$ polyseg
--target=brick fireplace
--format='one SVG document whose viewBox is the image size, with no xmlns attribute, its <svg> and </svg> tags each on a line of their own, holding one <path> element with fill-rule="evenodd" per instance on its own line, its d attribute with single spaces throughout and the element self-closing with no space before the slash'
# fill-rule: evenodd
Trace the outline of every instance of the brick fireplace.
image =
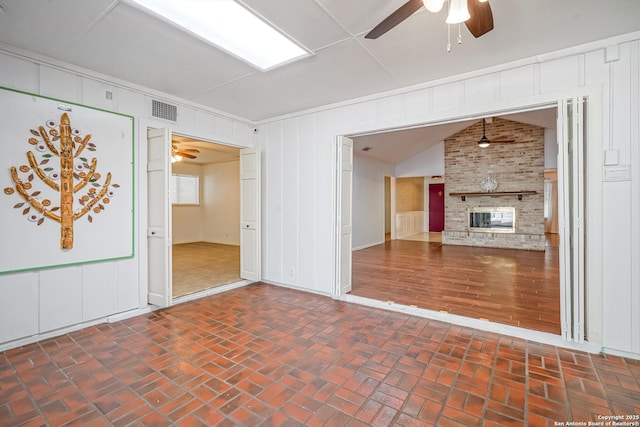
<svg viewBox="0 0 640 427">
<path fill-rule="evenodd" d="M 514 143 L 495 143 L 485 148 L 479 148 L 476 142 L 482 135 L 482 122 L 477 123 L 445 140 L 445 171 L 446 181 L 445 216 L 445 229 L 442 235 L 443 244 L 538 250 L 545 250 L 544 221 L 543 215 L 544 199 L 544 128 L 499 118 L 494 118 L 486 127 L 487 138 L 515 139 Z M 515 216 L 513 233 L 477 231 L 469 227 L 469 211 L 478 208 L 514 207 Z M 483 191 L 480 183 L 488 177 L 495 177 L 499 187 L 489 194 Z"/>
</svg>

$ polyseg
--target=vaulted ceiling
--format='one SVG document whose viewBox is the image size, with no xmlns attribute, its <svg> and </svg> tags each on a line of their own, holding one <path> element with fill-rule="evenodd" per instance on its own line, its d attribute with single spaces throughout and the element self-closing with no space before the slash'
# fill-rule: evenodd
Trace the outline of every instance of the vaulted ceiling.
<svg viewBox="0 0 640 427">
<path fill-rule="evenodd" d="M 444 12 L 433 14 L 422 9 L 377 40 L 364 39 L 364 35 L 384 18 L 403 4 L 406 0 L 241 0 L 249 7 L 313 52 L 312 57 L 266 72 L 258 71 L 245 63 L 120 0 L 0 0 L 0 47 L 18 52 L 23 49 L 73 64 L 106 75 L 188 100 L 250 120 L 259 121 L 302 110 L 395 89 L 537 55 L 584 43 L 640 30 L 640 0 L 490 0 L 496 29 L 477 40 L 462 26 L 463 44 L 453 44 L 451 53 L 446 53 L 447 33 Z"/>
</svg>

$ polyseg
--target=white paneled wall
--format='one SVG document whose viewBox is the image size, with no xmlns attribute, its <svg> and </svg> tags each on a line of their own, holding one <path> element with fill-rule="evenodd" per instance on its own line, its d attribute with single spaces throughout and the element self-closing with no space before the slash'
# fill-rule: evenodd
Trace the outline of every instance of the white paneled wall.
<svg viewBox="0 0 640 427">
<path fill-rule="evenodd" d="M 78 103 L 82 103 L 83 99 L 82 94 L 82 83 L 83 79 L 73 74 L 57 69 L 52 68 L 45 66 L 39 66 L 39 90 L 38 94 L 49 97 Z"/>
<path fill-rule="evenodd" d="M 283 252 L 282 267 L 283 283 L 292 285 L 297 283 L 297 276 L 299 269 L 300 245 L 299 235 L 304 234 L 300 227 L 300 210 L 305 208 L 300 204 L 300 178 L 302 172 L 300 168 L 300 153 L 302 149 L 298 131 L 298 124 L 297 120 L 292 119 L 283 121 L 282 132 L 282 182 L 287 185 L 287 190 L 282 193 L 284 209 L 281 214 L 282 223 L 286 226 L 282 227 L 282 242 L 292 250 Z"/>
<path fill-rule="evenodd" d="M 353 160 L 353 237 L 352 244 L 354 249 L 360 249 L 378 244 L 384 243 L 385 235 L 385 212 L 384 187 L 385 176 L 394 176 L 394 165 L 356 154 Z"/>
<path fill-rule="evenodd" d="M 527 98 L 539 93 L 537 89 L 538 84 L 538 75 L 537 71 L 539 67 L 535 65 L 522 66 L 502 71 L 497 74 L 498 99 L 503 101 Z"/>
<path fill-rule="evenodd" d="M 9 88 L 34 93 L 36 93 L 39 86 L 38 81 L 38 65 L 34 63 L 20 59 L 7 55 L 0 54 L 0 79 L 0 85 Z"/>
<path fill-rule="evenodd" d="M 307 156 L 298 156 L 298 188 L 301 189 L 299 194 L 301 207 L 313 206 L 318 195 L 305 189 L 314 188 L 317 180 L 317 161 L 315 155 L 314 137 L 316 132 L 315 116 L 310 115 L 301 117 L 299 121 L 300 126 L 298 131 L 299 151 L 312 154 Z M 299 256 L 294 276 L 303 288 L 315 289 L 315 278 L 314 274 L 318 260 L 317 255 L 313 253 L 308 256 Z M 307 242 L 316 240 L 317 230 L 314 225 L 318 214 L 316 211 L 304 214 L 298 211 L 299 218 L 298 223 L 300 231 L 298 235 L 298 247 L 308 247 Z M 315 251 L 315 247 L 311 250 Z"/>
<path fill-rule="evenodd" d="M 433 89 L 433 111 L 441 113 L 443 112 L 447 112 L 461 108 L 464 104 L 465 97 L 464 82 L 456 82 L 435 86 Z"/>
<path fill-rule="evenodd" d="M 468 79 L 465 82 L 465 97 L 464 101 L 467 106 L 486 105 L 488 102 L 492 102 L 498 99 L 495 89 L 495 81 L 497 76 L 490 74 Z"/>
<path fill-rule="evenodd" d="M 85 312 L 83 308 L 83 275 L 84 267 L 78 266 L 70 266 L 72 267 L 58 268 L 39 271 L 39 332 L 47 332 L 66 327 L 65 326 L 82 323 Z M 102 305 L 104 301 L 96 300 L 92 303 Z"/>
<path fill-rule="evenodd" d="M 193 105 L 129 84 L 125 88 L 104 76 L 83 74 L 70 65 L 57 67 L 25 59 L 23 51 L 19 57 L 8 51 L 0 51 L 0 86 L 130 115 L 135 117 L 134 151 L 135 155 L 135 194 L 134 213 L 135 229 L 133 258 L 11 274 L 0 274 L 0 350 L 107 319 L 116 314 L 132 315 L 147 307 L 146 258 L 146 126 L 168 127 L 187 135 L 240 147 L 253 146 L 251 131 L 253 124 Z M 150 107 L 151 98 L 178 105 L 178 122 L 172 123 L 150 118 Z M 11 250 L 5 244 L 2 250 Z"/>
<path fill-rule="evenodd" d="M 81 279 L 82 287 L 82 320 L 86 321 L 108 316 L 113 313 L 117 312 L 117 291 L 118 269 L 109 263 L 98 263 L 94 264 L 89 264 L 82 268 L 82 275 Z M 100 304 L 96 304 L 95 301 L 100 301 Z M 134 308 L 133 304 L 130 308 Z"/>
<path fill-rule="evenodd" d="M 268 227 L 275 232 L 269 233 L 269 239 L 262 238 L 262 252 L 264 258 L 263 267 L 263 277 L 282 283 L 284 282 L 282 261 L 283 247 L 283 195 L 282 190 L 283 184 L 282 167 L 282 126 L 280 122 L 265 127 L 258 135 L 266 135 L 258 140 L 265 142 L 263 160 L 269 167 L 263 169 L 263 189 L 262 193 L 263 203 L 263 230 Z M 265 187 L 269 192 L 269 198 L 266 194 Z"/>
<path fill-rule="evenodd" d="M 347 135 L 470 116 L 521 108 L 554 98 L 556 93 L 579 93 L 581 88 L 602 92 L 602 135 L 591 135 L 589 143 L 601 143 L 603 150 L 609 148 L 619 150 L 621 164 L 631 164 L 633 172 L 638 170 L 639 117 L 638 106 L 639 94 L 638 34 L 632 34 L 615 49 L 620 54 L 608 63 L 605 54 L 608 42 L 602 42 L 499 67 L 464 79 L 449 78 L 442 82 L 426 83 L 414 89 L 381 95 L 375 99 L 356 100 L 352 103 L 263 122 L 260 127 L 265 130 L 257 142 L 265 151 L 263 200 L 265 208 L 263 235 L 265 262 L 264 280 L 327 294 L 331 293 L 335 265 L 333 261 L 334 236 L 335 162 L 333 155 L 336 135 Z M 597 345 L 620 353 L 640 355 L 640 297 L 638 268 L 640 233 L 637 219 L 640 194 L 638 174 L 631 181 L 603 183 L 602 223 L 594 233 L 603 235 L 602 279 L 603 299 L 602 313 L 588 313 L 598 323 Z M 308 170 L 299 166 L 309 158 L 314 158 L 314 180 L 305 179 Z M 297 277 L 290 277 L 287 273 L 293 264 L 298 268 Z M 315 234 L 311 240 L 303 239 L 311 225 Z M 312 283 L 302 282 L 299 277 L 316 278 Z M 598 162 L 588 167 L 600 169 L 604 166 Z M 315 194 L 312 200 L 302 195 Z M 284 130 L 296 127 L 296 132 Z M 304 142 L 300 141 L 300 135 L 305 135 Z"/>
<path fill-rule="evenodd" d="M 233 161 L 203 166 L 202 194 L 201 205 L 203 209 L 202 225 L 203 233 L 202 240 L 207 242 L 240 246 L 240 161 Z"/>
<path fill-rule="evenodd" d="M 576 55 L 569 57 L 543 62 L 539 66 L 540 93 L 546 93 L 560 91 L 577 86 L 583 86 L 584 79 L 583 72 L 584 55 Z"/>
<path fill-rule="evenodd" d="M 2 321 L 0 321 L 0 341 L 7 341 L 20 337 L 25 337 L 37 334 L 39 330 L 39 278 L 37 273 L 28 272 L 17 274 L 0 276 L 0 314 Z"/>
</svg>

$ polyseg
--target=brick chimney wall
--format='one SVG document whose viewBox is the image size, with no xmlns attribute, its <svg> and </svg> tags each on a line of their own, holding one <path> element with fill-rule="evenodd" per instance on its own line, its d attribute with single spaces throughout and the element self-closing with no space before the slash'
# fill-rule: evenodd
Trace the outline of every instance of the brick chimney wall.
<svg viewBox="0 0 640 427">
<path fill-rule="evenodd" d="M 445 140 L 445 167 L 446 185 L 445 212 L 445 230 L 442 237 L 445 244 L 498 247 L 522 249 L 544 250 L 545 246 L 543 209 L 544 203 L 544 128 L 499 118 L 493 118 L 492 123 L 486 124 L 486 134 L 489 139 L 515 139 L 514 143 L 495 143 L 483 149 L 476 144 L 482 135 L 482 125 L 481 121 Z M 516 207 L 516 233 L 495 233 L 471 232 L 467 230 L 467 209 L 473 207 Z M 489 176 L 495 177 L 500 185 L 494 192 L 507 191 L 537 191 L 536 195 L 524 195 L 521 201 L 515 196 L 467 196 L 466 201 L 462 201 L 460 196 L 449 196 L 453 192 L 482 192 L 480 181 Z"/>
</svg>

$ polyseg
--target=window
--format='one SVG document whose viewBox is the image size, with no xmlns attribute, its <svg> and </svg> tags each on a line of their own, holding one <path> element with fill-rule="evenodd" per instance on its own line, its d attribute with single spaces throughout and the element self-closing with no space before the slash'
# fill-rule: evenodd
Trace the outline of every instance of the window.
<svg viewBox="0 0 640 427">
<path fill-rule="evenodd" d="M 172 205 L 199 205 L 199 177 L 195 175 L 190 175 L 172 174 L 170 186 L 171 198 Z"/>
</svg>

